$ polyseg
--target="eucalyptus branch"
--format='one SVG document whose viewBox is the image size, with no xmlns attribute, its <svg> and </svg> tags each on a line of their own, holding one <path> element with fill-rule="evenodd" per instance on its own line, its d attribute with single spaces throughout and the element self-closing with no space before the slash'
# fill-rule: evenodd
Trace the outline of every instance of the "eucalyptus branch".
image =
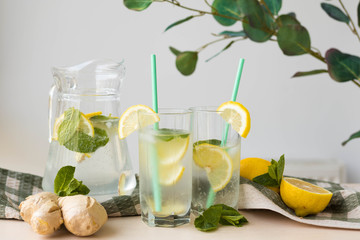
<svg viewBox="0 0 360 240">
<path fill-rule="evenodd" d="M 271 11 L 267 5 L 264 0 L 261 0 L 261 2 L 264 6 L 267 11 L 273 20 L 276 21 L 276 19 Z"/>
<path fill-rule="evenodd" d="M 206 0 L 203 1 L 206 3 L 207 7 L 208 6 L 212 9 L 214 9 L 212 5 Z"/>
<path fill-rule="evenodd" d="M 177 1 L 173 0 L 163 0 L 163 2 L 166 2 L 172 4 L 176 6 L 190 11 L 194 11 L 200 13 L 210 15 L 214 15 L 225 18 L 231 19 L 237 21 L 242 21 L 242 19 L 225 15 L 221 14 L 220 14 L 217 12 L 210 12 L 196 9 L 182 5 Z"/>
<path fill-rule="evenodd" d="M 352 80 L 353 83 L 359 87 L 360 87 L 360 83 L 355 80 Z"/>
<path fill-rule="evenodd" d="M 343 0 L 339 0 L 339 2 L 342 8 L 348 17 L 350 21 L 350 24 L 347 24 L 352 32 L 356 35 L 359 41 L 360 41 L 360 37 L 358 32 L 357 31 L 354 23 L 350 15 L 344 5 L 342 1 Z"/>
<path fill-rule="evenodd" d="M 216 43 L 226 40 L 230 39 L 231 38 L 235 38 L 233 37 L 222 37 L 222 38 L 212 41 L 202 46 L 195 51 L 199 52 L 203 50 L 209 46 Z M 244 37 L 234 40 L 234 42 L 242 40 L 247 39 L 247 37 Z"/>
</svg>

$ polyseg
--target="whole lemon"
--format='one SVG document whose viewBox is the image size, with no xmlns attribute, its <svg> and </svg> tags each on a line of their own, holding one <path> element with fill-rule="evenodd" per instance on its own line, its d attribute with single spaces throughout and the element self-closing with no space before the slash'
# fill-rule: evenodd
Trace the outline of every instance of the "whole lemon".
<svg viewBox="0 0 360 240">
<path fill-rule="evenodd" d="M 250 157 L 252 158 L 246 158 L 241 160 L 240 163 L 240 176 L 250 180 L 260 175 L 264 174 L 268 172 L 268 168 L 271 164 L 271 162 L 264 159 L 258 158 L 254 158 Z M 278 193 L 279 193 L 279 188 L 277 187 L 267 187 L 270 189 Z"/>
<path fill-rule="evenodd" d="M 310 214 L 316 214 L 322 211 L 326 208 L 329 203 L 331 199 L 333 194 L 329 191 L 316 185 L 294 178 L 284 177 L 281 182 L 280 189 L 280 195 L 282 199 L 286 205 L 294 210 L 296 215 L 300 217 L 303 217 Z"/>
</svg>

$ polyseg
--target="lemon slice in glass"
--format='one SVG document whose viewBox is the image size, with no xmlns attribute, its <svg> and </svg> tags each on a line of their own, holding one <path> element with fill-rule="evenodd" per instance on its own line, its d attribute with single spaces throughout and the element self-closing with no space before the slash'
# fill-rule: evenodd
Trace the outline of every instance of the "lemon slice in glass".
<svg viewBox="0 0 360 240">
<path fill-rule="evenodd" d="M 90 120 L 82 113 L 80 115 L 80 121 L 78 126 L 77 129 L 92 137 L 94 137 L 94 128 Z M 58 140 L 58 131 L 60 126 L 64 119 L 65 115 L 65 113 L 63 113 L 60 117 L 56 118 L 56 119 L 54 123 L 53 136 L 53 140 Z"/>
<path fill-rule="evenodd" d="M 331 199 L 333 194 L 329 191 L 323 188 L 313 184 L 294 178 L 284 177 L 281 182 L 280 189 L 280 194 L 282 199 L 286 205 L 294 210 L 296 215 L 300 217 L 303 217 L 310 214 L 316 214 L 322 211 L 326 208 L 329 203 Z"/>
<path fill-rule="evenodd" d="M 207 174 L 208 179 L 214 192 L 217 192 L 223 189 L 229 182 L 232 176 L 233 169 L 233 165 L 232 160 L 228 153 L 222 148 L 218 146 L 206 143 L 205 143 L 194 146 L 193 157 L 195 164 L 202 168 L 204 168 Z"/>
<path fill-rule="evenodd" d="M 96 112 L 94 112 L 86 114 L 85 113 L 85 117 L 89 119 L 95 116 L 101 115 L 103 113 L 100 111 Z"/>
<path fill-rule="evenodd" d="M 240 134 L 240 136 L 246 138 L 250 130 L 250 115 L 248 110 L 241 104 L 237 102 L 232 101 L 228 101 L 220 105 L 217 110 L 219 113 L 224 119 L 227 122 L 231 125 L 234 130 Z"/>
<path fill-rule="evenodd" d="M 118 134 L 120 139 L 123 139 L 130 135 L 131 133 L 135 131 L 141 127 L 144 127 L 155 123 L 159 121 L 160 121 L 160 119 L 158 115 L 149 107 L 145 105 L 136 105 L 129 107 L 121 116 L 119 120 Z M 145 113 L 146 114 L 141 114 L 141 113 Z"/>
<path fill-rule="evenodd" d="M 164 186 L 171 186 L 176 184 L 182 177 L 185 170 L 185 167 L 182 166 L 178 164 L 170 164 L 162 165 L 164 164 L 159 164 L 159 183 Z"/>
<path fill-rule="evenodd" d="M 189 145 L 190 137 L 188 134 L 186 137 L 174 136 L 175 137 L 171 140 L 167 141 L 158 140 L 156 141 L 156 145 L 158 160 L 162 165 L 166 165 L 178 163 L 183 158 L 187 151 Z"/>
</svg>

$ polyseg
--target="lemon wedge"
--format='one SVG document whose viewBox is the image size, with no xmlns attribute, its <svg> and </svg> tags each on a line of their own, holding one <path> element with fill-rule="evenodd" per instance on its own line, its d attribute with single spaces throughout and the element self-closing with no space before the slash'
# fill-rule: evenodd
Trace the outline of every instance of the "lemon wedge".
<svg viewBox="0 0 360 240">
<path fill-rule="evenodd" d="M 310 214 L 316 214 L 322 211 L 326 208 L 329 203 L 331 199 L 333 194 L 329 191 L 316 185 L 294 178 L 284 177 L 281 182 L 280 189 L 280 194 L 282 199 L 286 205 L 294 210 L 296 215 L 300 217 L 306 216 Z"/>
<path fill-rule="evenodd" d="M 193 159 L 195 164 L 202 168 L 204 168 L 207 174 L 208 179 L 214 192 L 217 192 L 225 188 L 229 182 L 232 176 L 233 169 L 233 165 L 232 160 L 228 153 L 222 148 L 218 146 L 206 143 L 205 143 L 194 146 Z"/>
<path fill-rule="evenodd" d="M 170 165 L 175 164 L 181 161 L 185 155 L 187 151 L 189 145 L 190 137 L 188 134 L 187 137 L 183 137 L 177 136 L 173 139 L 169 141 L 162 141 L 160 140 L 156 141 L 157 157 L 158 155 L 159 162 L 163 165 Z"/>
<path fill-rule="evenodd" d="M 231 125 L 234 130 L 240 134 L 240 136 L 246 138 L 250 130 L 250 115 L 248 110 L 241 104 L 237 102 L 232 101 L 228 101 L 220 105 L 217 110 L 219 113 L 224 119 L 227 122 Z"/>
<path fill-rule="evenodd" d="M 130 135 L 131 133 L 135 131 L 141 127 L 144 127 L 155 123 L 159 121 L 160 121 L 160 119 L 158 115 L 149 107 L 145 105 L 136 105 L 129 107 L 121 116 L 119 120 L 118 134 L 120 139 L 123 139 Z M 143 113 L 145 114 L 140 114 Z"/>
</svg>

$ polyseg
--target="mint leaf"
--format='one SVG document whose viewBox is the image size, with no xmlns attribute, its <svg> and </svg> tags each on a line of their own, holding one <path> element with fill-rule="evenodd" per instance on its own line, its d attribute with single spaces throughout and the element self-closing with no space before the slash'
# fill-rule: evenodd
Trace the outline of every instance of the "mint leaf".
<svg viewBox="0 0 360 240">
<path fill-rule="evenodd" d="M 268 174 L 270 173 L 266 173 L 261 175 L 260 175 L 254 178 L 253 177 L 253 181 L 264 186 L 277 187 L 279 187 L 279 184 L 276 179 L 274 179 Z"/>
<path fill-rule="evenodd" d="M 277 165 L 277 180 L 280 186 L 280 184 L 282 179 L 285 166 L 285 158 L 284 153 L 280 158 Z"/>
<path fill-rule="evenodd" d="M 82 182 L 74 178 L 75 168 L 76 167 L 70 166 L 65 166 L 60 169 L 57 174 L 54 181 L 54 192 L 59 196 L 68 196 L 80 194 L 85 195 L 89 193 L 90 191 L 87 186 L 83 185 Z"/>
<path fill-rule="evenodd" d="M 74 152 L 87 153 L 95 152 L 98 148 L 104 146 L 108 143 L 109 139 L 106 131 L 102 129 L 94 127 L 94 137 L 92 137 L 88 135 L 81 131 L 76 131 L 72 138 L 67 142 L 64 145 L 66 148 Z"/>
<path fill-rule="evenodd" d="M 194 143 L 193 146 L 194 147 L 201 144 L 206 143 L 213 145 L 220 146 L 221 144 L 221 140 L 215 139 L 211 139 L 207 140 L 201 140 Z"/>
<path fill-rule="evenodd" d="M 68 187 L 74 176 L 75 171 L 75 167 L 71 166 L 65 166 L 60 169 L 57 174 L 54 181 L 54 192 L 57 194 L 62 191 L 66 191 Z"/>
<path fill-rule="evenodd" d="M 260 184 L 264 186 L 277 187 L 279 187 L 282 179 L 285 166 L 285 158 L 284 154 L 283 154 L 278 161 L 277 161 L 273 159 L 271 160 L 271 164 L 268 168 L 268 173 L 263 174 L 258 176 L 253 179 L 253 181 Z"/>
<path fill-rule="evenodd" d="M 184 133 L 184 131 L 180 130 L 173 129 L 161 128 L 163 129 L 158 129 L 156 135 L 157 138 L 162 140 L 163 141 L 169 142 L 170 141 L 177 137 L 186 138 L 189 136 L 189 133 Z"/>
<path fill-rule="evenodd" d="M 81 114 L 79 110 L 72 108 L 70 108 L 64 112 L 64 119 L 61 123 L 58 130 L 58 141 L 60 145 L 63 145 L 72 138 L 76 131 L 80 123 Z"/>
<path fill-rule="evenodd" d="M 244 216 L 242 215 L 235 209 L 223 204 L 218 204 L 212 206 L 203 212 L 203 215 L 201 215 L 195 219 L 194 224 L 198 230 L 206 232 L 215 230 L 218 228 L 218 224 L 226 225 L 230 225 L 234 226 L 239 227 L 248 222 Z"/>
</svg>

